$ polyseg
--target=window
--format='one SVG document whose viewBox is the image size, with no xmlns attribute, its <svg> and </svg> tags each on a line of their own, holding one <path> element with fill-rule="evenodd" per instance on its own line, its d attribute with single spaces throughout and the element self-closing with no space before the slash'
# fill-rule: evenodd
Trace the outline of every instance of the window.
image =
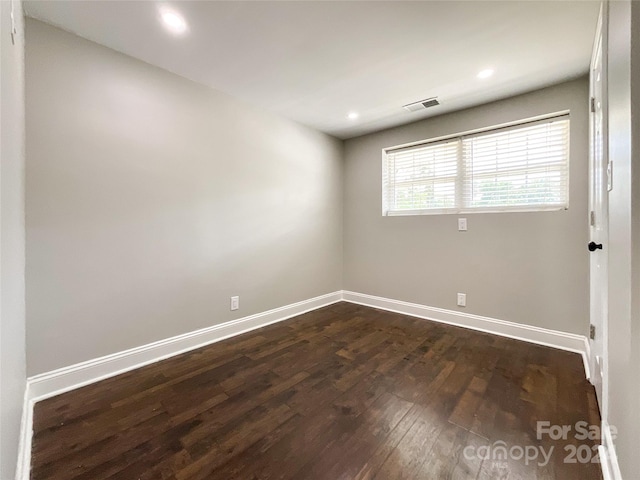
<svg viewBox="0 0 640 480">
<path fill-rule="evenodd" d="M 402 147 L 394 147 L 383 150 L 383 215 L 406 215 L 448 213 L 558 210 L 568 208 L 569 164 L 569 115 L 563 114 L 539 120 L 520 121 L 516 124 Z"/>
</svg>

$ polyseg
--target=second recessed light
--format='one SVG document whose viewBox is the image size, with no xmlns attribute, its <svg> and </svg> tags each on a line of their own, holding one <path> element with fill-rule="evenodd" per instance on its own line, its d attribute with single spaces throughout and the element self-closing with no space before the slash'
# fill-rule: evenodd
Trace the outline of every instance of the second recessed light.
<svg viewBox="0 0 640 480">
<path fill-rule="evenodd" d="M 480 79 L 485 79 L 490 77 L 494 74 L 494 70 L 492 69 L 485 69 L 481 71 L 480 71 L 477 76 Z"/>
<path fill-rule="evenodd" d="M 359 116 L 360 115 L 356 112 L 350 112 L 349 114 L 348 112 L 347 118 L 354 120 L 358 118 Z"/>
<path fill-rule="evenodd" d="M 172 33 L 177 35 L 181 35 L 187 32 L 188 26 L 186 20 L 177 12 L 173 10 L 163 6 L 160 10 L 160 16 L 165 27 L 168 30 Z"/>
</svg>

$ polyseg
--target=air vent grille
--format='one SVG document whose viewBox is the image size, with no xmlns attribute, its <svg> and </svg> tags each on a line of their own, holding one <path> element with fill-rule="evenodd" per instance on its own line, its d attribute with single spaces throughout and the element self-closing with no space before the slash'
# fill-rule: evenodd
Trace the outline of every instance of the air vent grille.
<svg viewBox="0 0 640 480">
<path fill-rule="evenodd" d="M 440 104 L 436 97 L 432 97 L 427 99 L 412 103 L 404 106 L 405 109 L 411 112 L 417 111 L 436 106 Z"/>
</svg>

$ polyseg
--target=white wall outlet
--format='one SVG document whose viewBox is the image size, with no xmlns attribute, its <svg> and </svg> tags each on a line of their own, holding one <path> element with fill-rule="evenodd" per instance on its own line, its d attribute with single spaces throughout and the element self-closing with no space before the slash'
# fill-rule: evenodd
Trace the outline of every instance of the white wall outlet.
<svg viewBox="0 0 640 480">
<path fill-rule="evenodd" d="M 467 231 L 467 218 L 458 218 L 458 230 L 461 231 Z"/>
<path fill-rule="evenodd" d="M 239 308 L 239 296 L 232 296 L 231 299 L 231 305 L 230 307 L 232 311 L 234 310 L 238 310 Z"/>
<path fill-rule="evenodd" d="M 466 294 L 464 293 L 457 293 L 457 305 L 463 307 L 467 306 L 466 305 Z"/>
</svg>

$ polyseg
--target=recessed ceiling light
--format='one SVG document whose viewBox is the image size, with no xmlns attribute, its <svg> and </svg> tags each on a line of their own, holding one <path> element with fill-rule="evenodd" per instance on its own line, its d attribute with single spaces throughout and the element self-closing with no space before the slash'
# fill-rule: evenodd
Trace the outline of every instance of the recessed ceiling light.
<svg viewBox="0 0 640 480">
<path fill-rule="evenodd" d="M 494 71 L 493 69 L 485 69 L 481 71 L 480 71 L 477 76 L 480 79 L 484 79 L 488 78 L 493 75 Z"/>
<path fill-rule="evenodd" d="M 349 112 L 347 116 L 348 119 L 354 120 L 358 118 L 359 116 L 360 115 L 356 112 Z"/>
<path fill-rule="evenodd" d="M 183 16 L 174 10 L 163 6 L 160 10 L 160 15 L 162 22 L 166 29 L 175 34 L 179 35 L 184 34 L 188 30 L 188 26 L 186 21 Z"/>
</svg>

